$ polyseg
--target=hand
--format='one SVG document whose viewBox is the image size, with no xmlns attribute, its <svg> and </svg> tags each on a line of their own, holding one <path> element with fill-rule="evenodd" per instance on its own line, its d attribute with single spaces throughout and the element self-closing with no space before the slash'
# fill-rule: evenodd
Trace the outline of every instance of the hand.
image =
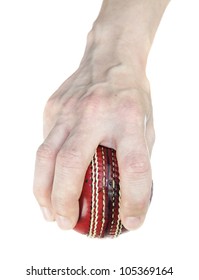
<svg viewBox="0 0 199 280">
<path fill-rule="evenodd" d="M 121 191 L 121 202 L 120 215 L 123 225 L 130 230 L 139 227 L 144 221 L 149 205 L 151 196 L 152 178 L 150 159 L 155 136 L 149 83 L 145 74 L 145 68 L 148 49 L 138 47 L 142 45 L 146 46 L 137 40 L 138 46 L 133 42 L 136 37 L 133 33 L 131 43 L 128 35 L 128 41 L 124 37 L 124 32 L 112 32 L 108 35 L 109 27 L 101 28 L 96 24 L 89 35 L 85 54 L 77 71 L 68 79 L 62 85 L 51 97 L 47 103 L 44 114 L 44 140 L 37 152 L 34 183 L 34 193 L 46 219 L 50 221 L 56 220 L 59 226 L 64 229 L 71 229 L 76 225 L 79 213 L 79 200 L 86 171 L 99 144 L 116 150 L 119 168 Z M 121 26 L 124 26 L 124 17 L 122 17 Z M 131 48 L 131 53 L 129 50 L 129 41 Z M 120 20 L 116 17 L 118 25 Z M 151 13 L 154 11 L 149 6 Z"/>
<path fill-rule="evenodd" d="M 125 65 L 117 65 L 102 72 L 93 74 L 93 65 L 85 60 L 76 73 L 67 80 L 48 101 L 44 115 L 44 141 L 37 152 L 34 187 L 34 193 L 48 221 L 56 219 L 60 227 L 66 229 L 73 228 L 77 222 L 79 210 L 78 200 L 80 196 L 86 170 L 92 158 L 96 148 L 99 144 L 113 148 L 117 151 L 117 155 L 120 173 L 121 187 L 121 218 L 124 225 L 127 229 L 134 229 L 141 225 L 144 220 L 149 204 L 152 184 L 150 160 L 150 156 L 154 140 L 154 135 L 150 91 L 137 88 L 131 86 L 132 71 Z M 95 75 L 100 81 L 95 81 Z"/>
</svg>

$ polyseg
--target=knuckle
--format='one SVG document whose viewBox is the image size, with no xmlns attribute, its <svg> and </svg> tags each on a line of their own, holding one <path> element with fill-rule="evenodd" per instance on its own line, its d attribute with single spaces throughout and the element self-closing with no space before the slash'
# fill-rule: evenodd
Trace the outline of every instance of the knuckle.
<svg viewBox="0 0 199 280">
<path fill-rule="evenodd" d="M 146 173 L 150 170 L 150 164 L 148 156 L 144 154 L 133 154 L 129 153 L 124 159 L 123 162 L 123 166 L 122 166 L 124 170 L 127 175 L 131 175 L 135 173 L 145 174 Z"/>
<path fill-rule="evenodd" d="M 59 192 L 54 192 L 51 198 L 53 206 L 56 209 L 63 210 L 65 208 L 66 202 L 65 196 L 63 195 Z"/>
<path fill-rule="evenodd" d="M 38 187 L 34 187 L 33 189 L 33 193 L 35 197 L 39 203 L 39 204 L 44 205 L 45 205 L 47 200 L 48 200 L 49 194 L 49 190 L 46 188 Z"/>
<path fill-rule="evenodd" d="M 134 215 L 138 215 L 146 213 L 146 209 L 147 209 L 149 204 L 149 200 L 148 197 L 141 196 L 143 197 L 135 198 L 134 196 L 133 200 L 125 200 L 123 203 L 123 207 L 127 213 L 132 213 L 132 211 Z"/>
<path fill-rule="evenodd" d="M 143 198 L 136 199 L 134 203 L 136 204 L 134 204 L 134 208 L 135 208 L 137 212 L 142 213 L 146 212 L 146 210 L 148 207 L 149 201 L 148 197 L 141 197 Z"/>
<path fill-rule="evenodd" d="M 78 192 L 75 191 L 75 187 L 73 191 L 65 190 L 61 190 L 53 192 L 51 198 L 52 204 L 53 206 L 58 212 L 63 213 L 66 209 L 67 208 L 72 207 L 74 205 L 74 201 L 78 201 Z"/>
<path fill-rule="evenodd" d="M 135 98 L 130 98 L 128 97 L 123 100 L 122 100 L 119 108 L 119 112 L 123 115 L 127 122 L 132 122 L 132 121 L 136 123 L 141 121 L 145 118 L 146 112 L 145 107 L 140 101 Z"/>
<path fill-rule="evenodd" d="M 127 135 L 137 135 L 144 132 L 145 126 L 145 114 L 140 113 L 136 112 L 126 111 L 127 112 L 123 115 L 124 117 L 123 121 L 122 119 L 121 127 L 122 131 Z"/>
<path fill-rule="evenodd" d="M 105 102 L 104 95 L 104 89 L 98 88 L 97 88 L 89 91 L 87 95 L 83 98 L 81 103 L 83 111 L 83 115 L 86 117 L 90 118 L 92 115 L 92 117 L 96 116 L 97 113 L 104 112 L 107 106 L 107 102 Z"/>
<path fill-rule="evenodd" d="M 80 152 L 76 151 L 68 151 L 61 149 L 57 156 L 57 163 L 62 170 L 73 169 L 81 169 L 82 167 L 82 162 L 83 162 L 82 158 L 82 154 Z"/>
<path fill-rule="evenodd" d="M 37 158 L 39 161 L 43 161 L 50 160 L 54 159 L 55 155 L 55 151 L 53 150 L 51 146 L 45 143 L 42 143 L 39 147 L 37 151 Z"/>
</svg>

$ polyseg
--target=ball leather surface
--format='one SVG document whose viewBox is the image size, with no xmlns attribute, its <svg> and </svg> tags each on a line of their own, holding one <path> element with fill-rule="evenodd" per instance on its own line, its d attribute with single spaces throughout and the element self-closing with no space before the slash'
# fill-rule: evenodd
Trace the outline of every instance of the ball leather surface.
<svg viewBox="0 0 199 280">
<path fill-rule="evenodd" d="M 81 196 L 79 202 L 80 206 L 79 219 L 74 229 L 80 233 L 87 235 L 90 237 L 96 237 L 100 238 L 107 237 L 116 237 L 125 231 L 125 229 L 122 224 L 119 216 L 120 200 L 120 186 L 118 166 L 115 150 L 101 146 L 98 146 L 94 156 L 88 168 L 86 173 Z"/>
</svg>

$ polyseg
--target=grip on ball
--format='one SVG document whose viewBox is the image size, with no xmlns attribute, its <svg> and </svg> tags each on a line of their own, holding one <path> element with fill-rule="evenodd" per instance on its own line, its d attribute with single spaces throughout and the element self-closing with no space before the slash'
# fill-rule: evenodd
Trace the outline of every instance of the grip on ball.
<svg viewBox="0 0 199 280">
<path fill-rule="evenodd" d="M 120 186 L 118 166 L 115 150 L 101 146 L 99 146 L 96 151 L 94 156 L 87 170 L 80 200 L 80 208 L 79 219 L 74 229 L 79 232 L 87 235 L 90 237 L 97 237 L 102 238 L 106 236 L 111 237 L 116 237 L 126 230 L 125 229 L 122 224 L 119 216 L 120 200 Z"/>
</svg>

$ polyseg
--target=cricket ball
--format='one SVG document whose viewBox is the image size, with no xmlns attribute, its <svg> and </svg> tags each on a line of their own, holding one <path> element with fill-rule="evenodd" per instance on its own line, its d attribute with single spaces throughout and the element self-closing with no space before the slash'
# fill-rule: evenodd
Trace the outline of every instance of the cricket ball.
<svg viewBox="0 0 199 280">
<path fill-rule="evenodd" d="M 120 203 L 120 184 L 118 166 L 115 150 L 99 145 L 88 168 L 86 173 L 81 196 L 79 201 L 80 207 L 79 219 L 74 229 L 80 233 L 88 235 L 90 237 L 96 237 L 100 238 L 107 237 L 116 237 L 125 231 L 120 219 L 119 213 Z"/>
</svg>

